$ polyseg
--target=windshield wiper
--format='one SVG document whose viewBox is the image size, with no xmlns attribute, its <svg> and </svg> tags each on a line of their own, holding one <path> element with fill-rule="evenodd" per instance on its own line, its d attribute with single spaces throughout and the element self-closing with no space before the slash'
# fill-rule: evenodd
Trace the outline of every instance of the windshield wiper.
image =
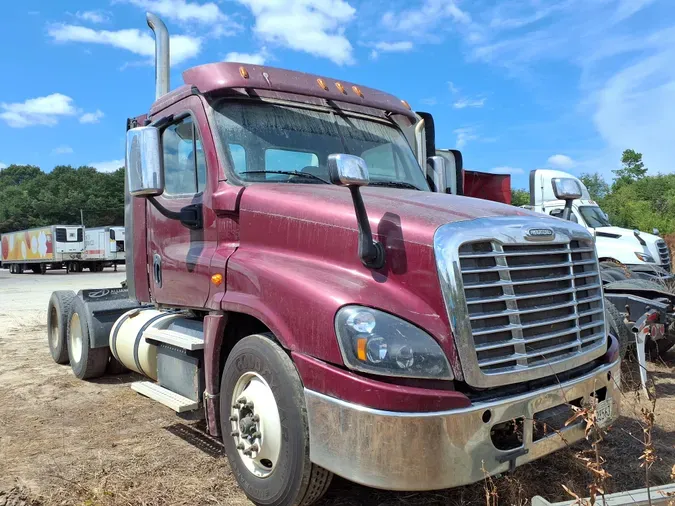
<svg viewBox="0 0 675 506">
<path fill-rule="evenodd" d="M 390 181 L 371 181 L 367 186 L 379 186 L 397 188 L 421 190 L 416 186 L 408 182 Z"/>
<path fill-rule="evenodd" d="M 306 173 L 298 171 L 284 171 L 257 170 L 253 171 L 244 171 L 239 173 L 240 175 L 243 174 L 283 174 L 306 178 L 320 181 L 326 184 L 330 184 L 329 182 L 315 175 L 310 173 Z"/>
</svg>

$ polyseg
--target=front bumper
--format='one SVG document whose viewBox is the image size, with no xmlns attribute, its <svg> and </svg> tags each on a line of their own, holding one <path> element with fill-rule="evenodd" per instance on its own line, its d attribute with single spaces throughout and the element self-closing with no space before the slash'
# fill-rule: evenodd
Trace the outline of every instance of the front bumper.
<svg viewBox="0 0 675 506">
<path fill-rule="evenodd" d="M 450 488 L 477 482 L 486 476 L 504 472 L 510 468 L 535 460 L 583 438 L 585 425 L 582 420 L 561 430 L 534 441 L 533 419 L 535 414 L 580 398 L 586 403 L 594 392 L 606 388 L 605 399 L 612 399 L 612 421 L 618 417 L 620 364 L 618 360 L 611 364 L 604 364 L 586 375 L 556 386 L 496 401 L 472 405 L 468 408 L 434 413 L 406 413 L 377 410 L 350 403 L 305 389 L 310 437 L 310 459 L 315 463 L 351 481 L 372 487 L 393 490 L 417 491 Z M 500 450 L 495 447 L 490 436 L 493 426 L 523 417 L 522 443 L 520 447 Z M 489 422 L 484 420 L 489 409 Z"/>
</svg>

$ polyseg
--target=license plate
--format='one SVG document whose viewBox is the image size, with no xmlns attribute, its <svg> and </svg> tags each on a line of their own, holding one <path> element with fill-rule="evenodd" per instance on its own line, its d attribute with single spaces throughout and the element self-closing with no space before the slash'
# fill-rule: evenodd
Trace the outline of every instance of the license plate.
<svg viewBox="0 0 675 506">
<path fill-rule="evenodd" d="M 612 399 L 606 399 L 606 400 L 599 402 L 596 407 L 596 421 L 598 426 L 603 427 L 609 424 L 612 418 Z"/>
</svg>

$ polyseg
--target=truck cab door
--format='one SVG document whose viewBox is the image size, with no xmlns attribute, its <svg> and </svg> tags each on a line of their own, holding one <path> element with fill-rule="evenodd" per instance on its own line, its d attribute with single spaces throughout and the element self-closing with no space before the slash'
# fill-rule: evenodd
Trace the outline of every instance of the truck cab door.
<svg viewBox="0 0 675 506">
<path fill-rule="evenodd" d="M 204 203 L 210 196 L 217 181 L 207 181 L 209 173 L 217 171 L 217 166 L 207 163 L 203 140 L 205 135 L 210 135 L 203 106 L 197 97 L 191 96 L 163 111 L 161 115 L 170 119 L 161 132 L 161 139 L 165 188 L 163 194 L 148 202 L 147 211 L 147 247 L 151 298 L 159 304 L 198 308 L 204 307 L 208 297 L 210 286 L 210 263 L 217 244 L 217 233 L 215 215 Z"/>
</svg>

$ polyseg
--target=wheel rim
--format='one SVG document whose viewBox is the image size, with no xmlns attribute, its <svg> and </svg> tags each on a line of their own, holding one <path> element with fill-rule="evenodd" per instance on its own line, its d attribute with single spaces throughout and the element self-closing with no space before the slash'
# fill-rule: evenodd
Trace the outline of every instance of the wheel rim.
<svg viewBox="0 0 675 506">
<path fill-rule="evenodd" d="M 59 342 L 59 330 L 58 313 L 56 307 L 52 307 L 50 313 L 50 322 L 51 322 L 49 330 L 49 339 L 52 349 L 57 349 Z"/>
<path fill-rule="evenodd" d="M 233 392 L 230 420 L 233 439 L 240 457 L 247 469 L 258 478 L 266 478 L 274 471 L 279 458 L 281 447 L 281 428 L 280 417 L 277 405 L 273 392 L 263 377 L 254 372 L 247 372 L 242 375 L 235 385 Z"/>
<path fill-rule="evenodd" d="M 69 341 L 69 345 L 74 362 L 79 363 L 83 353 L 83 339 L 79 315 L 75 313 L 71 316 Z"/>
</svg>

